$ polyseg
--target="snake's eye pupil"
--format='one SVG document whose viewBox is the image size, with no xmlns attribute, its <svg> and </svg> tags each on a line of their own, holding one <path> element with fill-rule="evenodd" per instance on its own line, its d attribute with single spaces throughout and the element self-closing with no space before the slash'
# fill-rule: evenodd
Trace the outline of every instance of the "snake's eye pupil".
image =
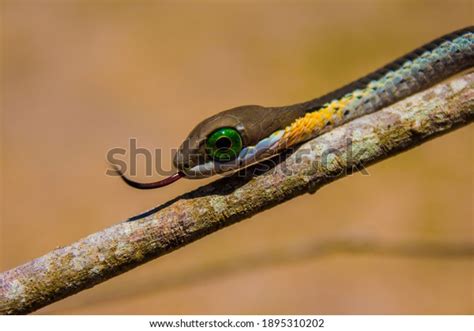
<svg viewBox="0 0 474 331">
<path fill-rule="evenodd" d="M 241 151 L 243 146 L 242 139 L 239 133 L 236 129 L 232 128 L 221 128 L 211 133 L 207 139 L 206 144 L 206 150 L 209 156 L 213 159 L 220 162 L 226 162 L 230 161 L 234 159 L 238 156 Z"/>
<path fill-rule="evenodd" d="M 216 147 L 219 149 L 228 149 L 232 147 L 232 141 L 227 137 L 223 137 L 225 136 L 221 137 L 216 141 Z"/>
</svg>

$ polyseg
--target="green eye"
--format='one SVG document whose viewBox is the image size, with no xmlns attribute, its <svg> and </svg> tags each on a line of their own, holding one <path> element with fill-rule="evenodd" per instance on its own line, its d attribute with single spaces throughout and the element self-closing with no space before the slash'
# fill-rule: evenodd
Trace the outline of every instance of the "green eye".
<svg viewBox="0 0 474 331">
<path fill-rule="evenodd" d="M 215 160 L 221 162 L 225 162 L 230 161 L 236 158 L 239 154 L 242 149 L 242 139 L 238 131 L 232 128 L 222 128 L 213 132 L 208 138 L 206 144 L 206 149 L 208 154 Z"/>
</svg>

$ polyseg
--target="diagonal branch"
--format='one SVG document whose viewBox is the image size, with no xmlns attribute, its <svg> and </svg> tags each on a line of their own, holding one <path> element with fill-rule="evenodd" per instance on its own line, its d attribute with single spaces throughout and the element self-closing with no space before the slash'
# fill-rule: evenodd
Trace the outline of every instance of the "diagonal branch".
<svg viewBox="0 0 474 331">
<path fill-rule="evenodd" d="M 208 263 L 204 263 L 171 273 L 163 274 L 159 272 L 147 274 L 146 278 L 134 284 L 134 286 L 121 288 L 120 291 L 112 290 L 90 297 L 84 302 L 73 304 L 69 303 L 67 309 L 85 307 L 90 303 L 99 304 L 105 304 L 126 298 L 132 298 L 140 295 L 159 292 L 168 289 L 218 279 L 223 276 L 233 275 L 270 267 L 277 265 L 289 264 L 341 254 L 380 256 L 404 258 L 413 258 L 457 260 L 470 259 L 474 258 L 474 243 L 467 242 L 451 241 L 440 242 L 419 240 L 413 241 L 398 241 L 376 240 L 369 237 L 364 238 L 342 237 L 332 238 L 314 238 L 299 240 L 295 243 L 259 252 L 252 252 L 248 254 L 240 254 L 232 259 L 224 258 Z M 53 312 L 57 314 L 63 314 L 63 307 L 59 307 Z"/>
<path fill-rule="evenodd" d="M 23 265 L 0 274 L 0 313 L 9 314 L 28 313 L 88 288 L 183 246 L 219 229 L 242 220 L 304 193 L 313 193 L 322 186 L 373 163 L 380 161 L 416 146 L 430 139 L 472 122 L 474 118 L 474 72 L 465 74 L 408 98 L 394 105 L 341 126 L 300 146 L 297 150 L 277 162 L 273 160 L 252 168 L 258 172 L 254 176 L 238 174 L 217 181 L 174 199 L 140 217 L 135 216 L 133 222 L 123 222 L 82 239 L 66 247 L 59 248 Z"/>
</svg>

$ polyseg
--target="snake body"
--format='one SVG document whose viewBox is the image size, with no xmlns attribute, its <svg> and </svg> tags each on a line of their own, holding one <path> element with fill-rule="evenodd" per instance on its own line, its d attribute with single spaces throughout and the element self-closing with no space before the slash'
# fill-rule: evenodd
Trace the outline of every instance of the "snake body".
<svg viewBox="0 0 474 331">
<path fill-rule="evenodd" d="M 174 159 L 174 164 L 178 171 L 175 175 L 155 183 L 138 183 L 121 176 L 130 185 L 143 190 L 167 185 L 182 177 L 191 178 L 201 178 L 240 169 L 268 158 L 290 147 L 308 140 L 356 118 L 379 110 L 404 98 L 427 88 L 449 77 L 474 66 L 474 27 L 470 26 L 443 36 L 424 45 L 371 73 L 330 93 L 306 102 L 282 107 L 266 107 L 254 105 L 242 106 L 223 111 L 199 123 L 190 133 L 178 150 Z"/>
<path fill-rule="evenodd" d="M 473 66 L 474 58 L 474 29 L 470 27 L 439 38 L 394 61 L 386 66 L 328 95 L 304 104 L 311 110 L 304 116 L 297 119 L 285 128 L 281 138 L 273 148 L 279 149 L 284 146 L 290 146 L 309 139 L 353 119 L 376 111 L 408 96 L 424 89 L 456 73 Z M 324 104 L 319 106 L 324 99 Z"/>
<path fill-rule="evenodd" d="M 474 27 L 469 27 L 441 37 L 403 56 L 380 69 L 333 92 L 307 102 L 289 106 L 279 107 L 243 106 L 224 111 L 203 121 L 192 131 L 179 150 L 174 161 L 176 167 L 188 177 L 199 178 L 238 169 L 257 162 L 293 145 L 306 141 L 353 119 L 378 110 L 432 85 L 457 73 L 474 66 Z M 241 149 L 235 159 L 225 162 L 220 162 L 209 158 L 205 149 L 206 138 L 214 131 L 226 127 L 235 128 L 241 134 L 245 147 Z"/>
<path fill-rule="evenodd" d="M 324 96 L 303 103 L 281 107 L 243 106 L 224 111 L 205 120 L 194 128 L 175 156 L 174 163 L 178 170 L 189 178 L 200 178 L 239 169 L 262 160 L 296 144 L 306 141 L 353 119 L 371 113 L 407 97 L 455 74 L 474 66 L 474 27 L 469 27 L 443 36 L 405 55 L 376 71 Z M 234 159 L 222 163 L 209 157 L 205 145 L 210 134 L 221 128 L 234 128 L 242 135 L 243 147 Z"/>
</svg>

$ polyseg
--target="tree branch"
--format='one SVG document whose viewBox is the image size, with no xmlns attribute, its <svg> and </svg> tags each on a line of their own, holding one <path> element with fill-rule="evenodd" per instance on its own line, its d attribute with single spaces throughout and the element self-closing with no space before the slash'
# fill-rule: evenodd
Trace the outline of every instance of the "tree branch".
<svg viewBox="0 0 474 331">
<path fill-rule="evenodd" d="M 402 258 L 445 259 L 451 261 L 455 260 L 472 259 L 474 255 L 474 243 L 467 242 L 451 241 L 442 242 L 418 240 L 414 241 L 398 241 L 376 240 L 369 238 L 337 237 L 321 239 L 300 239 L 294 243 L 259 252 L 252 252 L 248 254 L 240 254 L 232 259 L 224 258 L 183 269 L 176 272 L 163 274 L 159 272 L 152 272 L 131 287 L 124 287 L 118 291 L 114 290 L 101 293 L 90 297 L 84 302 L 76 303 L 69 303 L 67 309 L 72 309 L 84 307 L 90 304 L 106 304 L 119 300 L 133 298 L 145 294 L 162 291 L 172 288 L 197 284 L 203 281 L 211 281 L 227 275 L 233 275 L 271 267 L 278 265 L 295 263 L 340 254 L 378 256 Z M 64 307 L 58 307 L 54 314 L 63 314 Z"/>
<path fill-rule="evenodd" d="M 262 165 L 251 168 L 258 171 L 256 176 L 237 174 L 217 181 L 174 199 L 144 214 L 142 218 L 135 216 L 132 222 L 123 222 L 82 239 L 66 247 L 59 248 L 23 265 L 0 274 L 0 313 L 9 314 L 28 313 L 88 288 L 183 246 L 219 229 L 244 219 L 304 193 L 313 193 L 322 186 L 366 166 L 414 147 L 430 139 L 472 122 L 474 118 L 474 73 L 466 73 L 461 76 L 415 95 L 382 110 L 355 120 L 316 138 L 306 143 L 277 163 L 273 159 L 263 164 L 268 171 L 258 173 Z"/>
</svg>

